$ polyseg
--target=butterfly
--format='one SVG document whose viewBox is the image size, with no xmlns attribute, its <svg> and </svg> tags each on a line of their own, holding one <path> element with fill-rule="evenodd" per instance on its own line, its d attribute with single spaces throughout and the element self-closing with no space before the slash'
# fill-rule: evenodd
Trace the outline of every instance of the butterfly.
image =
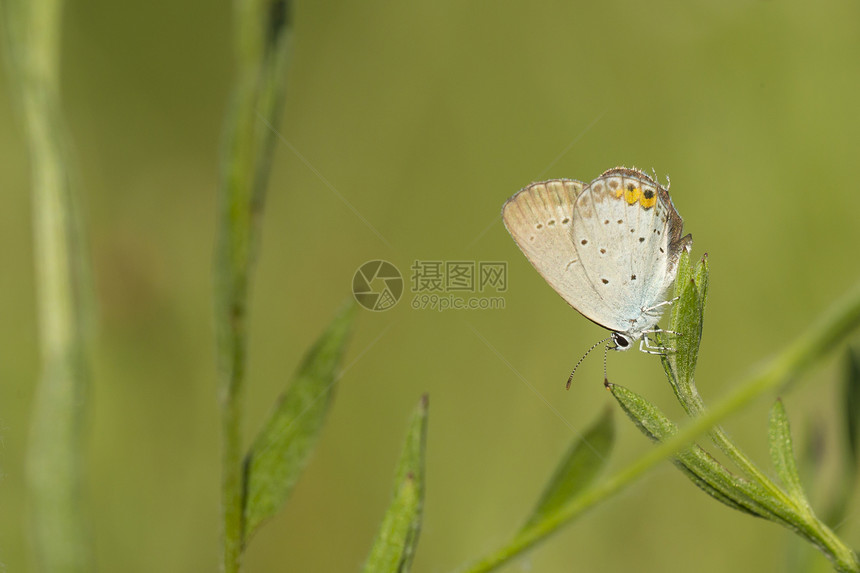
<svg viewBox="0 0 860 573">
<path fill-rule="evenodd" d="M 617 167 L 605 172 L 588 184 L 572 179 L 555 179 L 531 184 L 512 196 L 505 204 L 502 211 L 504 224 L 518 246 L 539 273 L 574 309 L 593 322 L 609 330 L 615 350 L 629 350 L 637 340 L 643 353 L 664 354 L 666 349 L 652 343 L 647 335 L 658 332 L 657 323 L 668 305 L 667 294 L 676 277 L 680 254 L 692 246 L 692 235 L 682 236 L 683 222 L 672 202 L 667 189 L 641 170 Z"/>
</svg>

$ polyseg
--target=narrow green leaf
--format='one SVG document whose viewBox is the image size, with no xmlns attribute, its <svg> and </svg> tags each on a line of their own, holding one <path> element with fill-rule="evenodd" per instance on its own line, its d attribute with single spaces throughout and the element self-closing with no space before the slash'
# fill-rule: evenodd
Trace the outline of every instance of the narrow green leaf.
<svg viewBox="0 0 860 573">
<path fill-rule="evenodd" d="M 244 518 L 243 539 L 246 544 L 261 522 L 275 514 L 287 499 L 311 452 L 322 427 L 336 384 L 336 375 L 354 315 L 354 305 L 350 302 L 335 318 L 326 331 L 307 353 L 289 388 L 284 393 L 251 447 L 245 459 L 244 472 L 245 493 L 243 506 Z"/>
<path fill-rule="evenodd" d="M 841 474 L 837 483 L 828 488 L 827 492 L 825 509 L 817 511 L 823 521 L 831 525 L 841 523 L 851 509 L 851 500 L 854 494 L 860 454 L 858 447 L 860 415 L 860 353 L 854 348 L 849 348 L 846 353 L 847 370 L 843 379 L 841 389 L 841 406 L 843 421 L 843 439 L 840 444 L 844 449 L 841 458 Z M 804 483 L 813 483 L 817 468 L 821 467 L 825 457 L 825 441 L 823 435 L 824 431 L 820 424 L 812 427 L 816 432 L 808 430 L 802 455 L 798 455 L 798 463 Z"/>
<path fill-rule="evenodd" d="M 773 507 L 773 503 L 759 487 L 731 473 L 707 452 L 694 444 L 678 451 L 673 461 L 678 468 L 698 487 L 719 501 L 737 510 L 772 520 L 778 520 Z M 621 386 L 609 383 L 607 387 L 619 403 L 625 412 L 642 432 L 655 442 L 662 442 L 676 435 L 678 431 L 677 426 L 656 407 L 641 396 Z"/>
<path fill-rule="evenodd" d="M 674 300 L 668 330 L 677 333 L 661 336 L 661 344 L 674 350 L 666 353 L 661 359 L 668 378 L 679 401 L 689 415 L 694 417 L 700 415 L 704 407 L 694 383 L 694 376 L 702 333 L 704 303 L 708 286 L 708 270 L 706 258 L 702 260 L 695 270 L 690 266 L 688 253 L 682 252 L 678 265 L 678 269 L 673 296 Z"/>
<path fill-rule="evenodd" d="M 522 528 L 527 528 L 542 520 L 547 515 L 555 511 L 567 501 L 589 485 L 606 464 L 614 439 L 614 426 L 611 414 L 611 410 L 607 408 L 598 420 L 581 436 L 575 439 L 558 465 L 552 478 L 548 483 L 535 508 Z"/>
<path fill-rule="evenodd" d="M 769 428 L 769 443 L 771 456 L 778 474 L 790 497 L 801 507 L 809 507 L 801 482 L 794 454 L 789 422 L 782 400 L 777 400 L 771 410 Z"/>
<path fill-rule="evenodd" d="M 698 289 L 700 297 L 700 305 L 703 310 L 706 305 L 709 287 L 709 266 L 707 253 L 705 253 L 694 271 L 694 281 Z"/>
<path fill-rule="evenodd" d="M 677 270 L 672 297 L 678 299 L 691 281 L 694 281 L 694 274 L 690 262 L 690 254 L 686 251 L 682 251 L 677 264 Z M 680 322 L 683 315 L 683 308 L 676 302 L 671 306 L 670 321 L 670 329 L 679 332 L 681 331 L 675 329 L 676 326 L 682 326 Z"/>
<path fill-rule="evenodd" d="M 845 420 L 846 439 L 855 471 L 860 463 L 860 352 L 854 349 L 848 349 L 848 371 L 843 388 L 843 409 Z"/>
<path fill-rule="evenodd" d="M 406 443 L 397 466 L 395 481 L 395 492 L 363 570 L 367 573 L 405 573 L 409 571 L 420 531 L 424 485 L 424 459 L 428 406 L 428 399 L 426 395 L 422 398 L 416 411 L 413 415 L 407 435 Z"/>
</svg>

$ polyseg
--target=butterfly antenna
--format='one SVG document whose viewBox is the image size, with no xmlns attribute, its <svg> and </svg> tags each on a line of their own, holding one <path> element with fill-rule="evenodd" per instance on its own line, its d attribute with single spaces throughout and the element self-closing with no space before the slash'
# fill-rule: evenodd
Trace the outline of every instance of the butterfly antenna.
<svg viewBox="0 0 860 573">
<path fill-rule="evenodd" d="M 604 384 L 608 384 L 607 365 L 607 357 L 610 346 L 608 344 L 605 346 L 604 353 L 603 365 L 604 367 Z"/>
<path fill-rule="evenodd" d="M 605 342 L 611 339 L 611 335 L 597 342 L 590 348 L 586 352 L 579 360 L 574 367 L 567 381 L 566 385 L 566 389 L 570 390 L 569 389 L 571 385 L 572 379 L 576 371 L 579 366 L 585 359 L 596 347 Z M 606 359 L 604 355 L 604 373 L 606 368 Z"/>
</svg>

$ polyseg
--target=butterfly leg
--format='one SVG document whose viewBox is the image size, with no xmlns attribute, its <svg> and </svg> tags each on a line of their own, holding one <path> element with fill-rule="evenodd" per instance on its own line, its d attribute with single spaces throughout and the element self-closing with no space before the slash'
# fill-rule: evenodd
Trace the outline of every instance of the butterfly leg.
<svg viewBox="0 0 860 573">
<path fill-rule="evenodd" d="M 649 313 L 660 308 L 660 307 L 672 305 L 676 301 L 681 297 L 674 297 L 674 298 L 661 302 L 653 306 L 641 309 L 645 313 Z"/>
<path fill-rule="evenodd" d="M 654 355 L 660 355 L 662 356 L 668 353 L 674 352 L 674 349 L 661 347 L 654 345 L 652 345 L 646 336 L 643 336 L 640 342 L 639 350 L 642 352 Z"/>
<path fill-rule="evenodd" d="M 647 334 L 666 333 L 681 336 L 681 333 L 660 329 L 649 330 L 643 331 L 643 335 L 640 341 L 640 351 L 650 354 L 660 355 L 664 355 L 676 352 L 675 348 L 660 346 L 657 344 L 653 344 Z"/>
</svg>

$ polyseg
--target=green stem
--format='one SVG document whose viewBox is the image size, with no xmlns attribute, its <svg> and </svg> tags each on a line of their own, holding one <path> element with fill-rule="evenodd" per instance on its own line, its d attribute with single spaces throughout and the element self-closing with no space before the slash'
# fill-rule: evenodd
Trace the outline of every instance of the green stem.
<svg viewBox="0 0 860 573">
<path fill-rule="evenodd" d="M 233 358 L 230 372 L 224 375 L 226 388 L 222 393 L 221 402 L 222 430 L 222 494 L 223 546 L 222 571 L 233 573 L 240 569 L 244 521 L 243 517 L 242 432 L 241 415 L 243 402 L 241 389 L 244 376 L 244 338 L 235 333 L 224 335 L 228 340 L 230 354 Z"/>
<path fill-rule="evenodd" d="M 860 573 L 860 562 L 855 552 L 845 545 L 843 541 L 828 527 L 815 517 L 812 512 L 802 514 L 805 522 L 803 534 L 814 544 L 820 547 L 830 560 L 836 570 L 840 573 Z"/>
<path fill-rule="evenodd" d="M 93 571 L 92 556 L 83 501 L 84 420 L 86 413 L 85 393 L 87 381 L 81 288 L 83 257 L 74 217 L 73 195 L 70 188 L 65 145 L 65 128 L 61 117 L 59 92 L 61 20 L 63 5 L 61 0 L 10 0 L 4 4 L 4 19 L 16 79 L 18 84 L 31 165 L 34 245 L 41 376 L 35 390 L 30 439 L 27 455 L 27 481 L 31 518 L 34 561 L 41 570 L 62 572 Z"/>
<path fill-rule="evenodd" d="M 562 526 L 629 485 L 661 461 L 669 458 L 732 414 L 739 411 L 764 394 L 777 389 L 788 381 L 798 376 L 831 349 L 860 324 L 860 284 L 841 301 L 817 323 L 774 359 L 763 369 L 740 385 L 738 389 L 712 409 L 694 419 L 671 439 L 655 447 L 618 473 L 585 491 L 541 522 L 518 533 L 508 544 L 465 569 L 469 573 L 489 571 L 513 558 L 540 541 L 559 530 Z M 818 522 L 814 527 L 815 534 L 836 558 L 836 567 L 845 567 L 840 571 L 857 571 L 851 563 L 856 563 L 856 556 L 834 535 Z"/>
<path fill-rule="evenodd" d="M 221 381 L 222 493 L 223 546 L 222 571 L 232 573 L 240 571 L 244 534 L 244 490 L 242 430 L 242 417 L 247 346 L 247 303 L 253 266 L 259 235 L 274 135 L 267 125 L 276 125 L 283 94 L 290 19 L 290 9 L 287 0 L 240 0 L 235 3 L 235 44 L 238 71 L 231 109 L 226 124 L 225 142 L 219 197 L 219 233 L 215 264 L 216 317 L 219 369 Z"/>
<path fill-rule="evenodd" d="M 824 552 L 839 572 L 860 572 L 860 565 L 855 554 L 836 534 L 817 518 L 809 506 L 789 496 L 767 476 L 731 441 L 720 427 L 715 427 L 711 433 L 721 450 L 729 456 L 748 476 L 762 487 L 775 502 L 767 504 L 768 509 L 782 521 L 784 525 L 794 529 Z"/>
</svg>

